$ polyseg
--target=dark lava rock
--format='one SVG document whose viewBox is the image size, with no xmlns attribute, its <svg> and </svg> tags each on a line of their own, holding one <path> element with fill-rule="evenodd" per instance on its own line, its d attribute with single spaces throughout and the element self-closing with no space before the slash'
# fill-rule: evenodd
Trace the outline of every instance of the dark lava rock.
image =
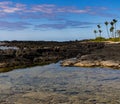
<svg viewBox="0 0 120 104">
<path fill-rule="evenodd" d="M 13 49 L 4 50 L 0 50 L 0 62 L 3 63 L 7 63 L 3 66 L 3 64 L 2 63 L 2 67 L 5 68 L 13 67 L 13 69 L 18 67 L 24 67 L 36 65 L 40 65 L 47 64 L 59 61 L 60 60 L 69 58 L 80 57 L 81 55 L 90 54 L 92 51 L 102 49 L 100 48 L 104 48 L 104 43 L 100 43 L 86 42 L 75 41 L 63 42 L 52 42 L 34 41 L 10 41 L 12 42 L 6 41 L 4 45 L 4 46 L 17 47 L 19 48 L 17 50 Z"/>
</svg>

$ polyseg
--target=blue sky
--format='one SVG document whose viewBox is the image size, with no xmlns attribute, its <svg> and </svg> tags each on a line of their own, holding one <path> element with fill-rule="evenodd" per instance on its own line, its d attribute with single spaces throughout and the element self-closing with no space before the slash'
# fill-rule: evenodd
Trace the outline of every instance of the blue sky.
<svg viewBox="0 0 120 104">
<path fill-rule="evenodd" d="M 104 21 L 110 21 L 115 18 L 119 21 L 120 15 L 119 10 L 120 12 L 120 1 L 118 0 L 0 0 L 0 40 L 55 40 L 60 41 L 82 39 L 94 38 L 93 30 L 97 28 L 96 25 L 99 24 L 103 25 L 101 30 L 105 31 Z M 119 23 L 118 22 L 117 26 L 119 30 Z M 103 35 L 106 35 L 106 32 L 104 32 Z"/>
</svg>

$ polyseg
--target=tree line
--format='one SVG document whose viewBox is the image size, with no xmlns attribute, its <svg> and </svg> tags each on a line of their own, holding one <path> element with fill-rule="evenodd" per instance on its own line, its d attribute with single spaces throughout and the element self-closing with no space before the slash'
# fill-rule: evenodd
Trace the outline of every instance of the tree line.
<svg viewBox="0 0 120 104">
<path fill-rule="evenodd" d="M 112 39 L 119 38 L 120 40 L 120 30 L 117 30 L 116 25 L 118 21 L 119 20 L 114 19 L 113 20 L 109 22 L 107 21 L 104 22 L 104 23 L 106 27 L 107 35 L 108 39 L 114 38 Z M 99 23 L 97 26 L 97 30 L 94 30 L 95 38 L 104 38 L 102 35 L 103 31 L 101 26 Z"/>
</svg>

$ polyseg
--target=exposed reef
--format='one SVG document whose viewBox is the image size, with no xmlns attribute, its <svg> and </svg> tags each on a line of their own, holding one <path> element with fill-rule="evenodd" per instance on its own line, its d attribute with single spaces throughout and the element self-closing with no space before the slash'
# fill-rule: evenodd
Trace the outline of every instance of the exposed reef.
<svg viewBox="0 0 120 104">
<path fill-rule="evenodd" d="M 77 57 L 73 59 L 73 58 L 65 60 L 61 63 L 64 66 L 70 66 L 85 67 L 98 67 L 96 66 L 101 67 L 110 67 L 119 69 L 120 67 L 120 43 L 104 43 L 104 47 L 103 48 L 92 51 L 91 52 L 91 53 L 83 55 L 79 54 L 76 56 Z"/>
<path fill-rule="evenodd" d="M 77 57 L 75 56 L 79 57 L 83 55 L 89 54 L 94 51 L 97 50 L 98 50 L 104 47 L 104 43 L 99 43 L 101 42 L 96 43 L 92 42 L 78 41 L 58 42 L 48 41 L 49 42 L 39 41 L 5 41 L 0 43 L 1 46 L 7 47 L 9 48 L 7 49 L 0 49 L 0 72 L 7 71 L 18 68 L 23 67 L 27 67 L 37 65 L 42 65 L 51 63 L 56 62 L 57 62 L 60 60 L 62 60 Z M 12 48 L 14 49 L 10 48 L 8 47 L 14 47 Z"/>
</svg>

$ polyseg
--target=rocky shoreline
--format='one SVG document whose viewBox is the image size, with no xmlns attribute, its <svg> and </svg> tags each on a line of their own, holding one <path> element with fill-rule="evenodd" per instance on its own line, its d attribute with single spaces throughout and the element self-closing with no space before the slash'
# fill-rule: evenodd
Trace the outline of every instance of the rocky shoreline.
<svg viewBox="0 0 120 104">
<path fill-rule="evenodd" d="M 55 63 L 61 60 L 65 60 L 60 64 L 63 66 L 68 66 L 87 67 L 105 67 L 120 68 L 120 43 L 114 43 L 102 42 L 98 42 L 78 41 L 73 41 L 63 42 L 59 42 L 47 41 L 49 42 L 41 41 L 3 41 L 5 42 L 0 42 L 0 48 L 1 46 L 0 53 L 0 72 L 4 72 L 19 68 L 29 67 L 39 65 L 43 65 L 53 63 Z"/>
<path fill-rule="evenodd" d="M 89 54 L 82 55 L 80 54 L 77 55 L 76 58 L 73 58 L 65 60 L 60 64 L 63 66 L 69 66 L 84 67 L 109 67 L 113 68 L 120 69 L 120 43 L 105 43 L 103 48 L 96 50 L 93 51 Z"/>
<path fill-rule="evenodd" d="M 5 42 L 0 42 L 0 47 L 5 47 L 2 49 L 0 49 L 0 72 L 4 72 L 12 70 L 17 68 L 28 67 L 34 66 L 37 65 L 43 65 L 52 63 L 57 62 L 61 60 L 67 59 L 75 57 L 79 54 L 80 55 L 90 54 L 92 51 L 100 49 L 104 47 L 104 43 L 95 43 L 91 42 L 77 41 L 59 42 L 47 41 L 49 42 L 41 41 L 3 41 Z"/>
</svg>

